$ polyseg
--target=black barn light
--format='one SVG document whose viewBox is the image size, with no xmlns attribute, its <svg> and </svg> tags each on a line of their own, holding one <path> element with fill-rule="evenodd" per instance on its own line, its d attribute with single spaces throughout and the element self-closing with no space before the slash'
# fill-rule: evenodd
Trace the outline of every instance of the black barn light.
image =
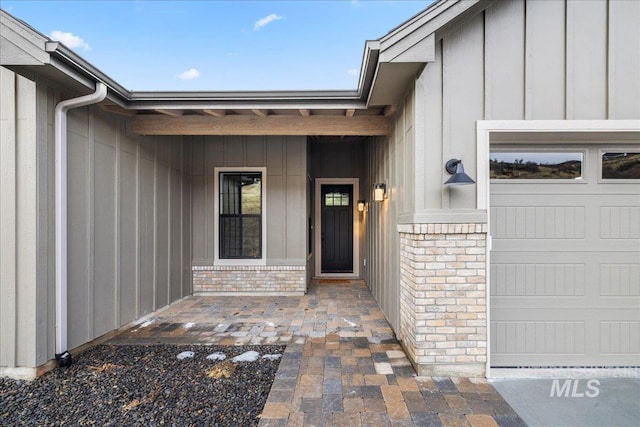
<svg viewBox="0 0 640 427">
<path fill-rule="evenodd" d="M 466 185 L 475 183 L 475 181 L 465 173 L 463 165 L 462 160 L 456 159 L 451 159 L 446 163 L 445 167 L 448 173 L 453 175 L 443 184 L 448 185 Z"/>
</svg>

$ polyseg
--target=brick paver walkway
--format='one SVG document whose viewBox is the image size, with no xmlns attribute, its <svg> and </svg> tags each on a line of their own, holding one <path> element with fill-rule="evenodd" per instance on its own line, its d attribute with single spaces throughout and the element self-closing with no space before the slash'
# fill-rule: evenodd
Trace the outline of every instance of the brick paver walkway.
<svg viewBox="0 0 640 427">
<path fill-rule="evenodd" d="M 160 312 L 143 324 L 128 330 L 112 339 L 110 343 L 201 343 L 225 345 L 279 344 L 287 346 L 260 421 L 260 426 L 343 426 L 348 427 L 371 426 L 522 426 L 526 425 L 485 379 L 416 377 L 415 372 L 370 292 L 362 281 L 341 282 L 316 280 L 310 287 L 308 294 L 302 297 L 229 296 L 221 297 L 190 297 Z"/>
</svg>

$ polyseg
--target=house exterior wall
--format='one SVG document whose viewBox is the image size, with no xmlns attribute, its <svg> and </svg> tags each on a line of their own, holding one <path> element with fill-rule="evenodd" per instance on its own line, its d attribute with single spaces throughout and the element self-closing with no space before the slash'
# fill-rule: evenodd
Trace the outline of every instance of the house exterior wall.
<svg viewBox="0 0 640 427">
<path fill-rule="evenodd" d="M 98 106 L 73 109 L 68 115 L 68 349 L 73 349 L 191 293 L 191 175 L 190 171 L 191 145 L 180 138 L 169 139 L 132 136 L 128 131 L 128 118 L 104 112 Z M 55 345 L 54 124 L 54 109 L 57 102 L 78 95 L 61 91 L 60 87 L 31 74 L 28 79 L 2 67 L 0 80 L 2 129 L 0 210 L 2 235 L 0 246 L 1 337 L 0 368 L 36 368 L 54 357 Z"/>
<path fill-rule="evenodd" d="M 127 119 L 103 112 L 97 107 L 71 110 L 68 115 L 68 230 L 68 259 L 69 347 L 73 348 L 171 303 L 191 293 L 191 275 L 188 266 L 191 246 L 190 177 L 191 144 L 178 137 L 136 137 L 127 132 Z"/>
<path fill-rule="evenodd" d="M 540 1 L 496 1 L 484 11 L 437 34 L 436 61 L 427 65 L 416 81 L 416 107 L 417 113 L 416 140 L 425 146 L 416 148 L 416 163 L 424 169 L 424 179 L 415 175 L 419 186 L 415 195 L 416 210 L 407 220 L 429 222 L 427 217 L 414 217 L 436 210 L 475 209 L 475 186 L 460 187 L 451 192 L 441 185 L 449 176 L 443 168 L 449 158 L 461 158 L 469 176 L 476 178 L 476 120 L 541 120 L 636 119 L 640 117 L 640 81 L 637 77 L 640 69 L 640 41 L 637 35 L 637 26 L 640 19 L 640 6 L 639 2 L 598 0 L 585 2 L 560 0 Z"/>
<path fill-rule="evenodd" d="M 522 1 L 494 2 L 473 16 L 466 16 L 436 32 L 435 62 L 428 63 L 415 81 L 415 172 L 416 190 L 412 196 L 415 209 L 402 212 L 398 219 L 398 229 L 402 237 L 400 256 L 402 260 L 401 294 L 402 298 L 401 327 L 395 329 L 419 373 L 425 375 L 484 375 L 487 357 L 486 340 L 487 302 L 486 267 L 480 267 L 486 260 L 487 211 L 477 209 L 477 185 L 447 188 L 442 184 L 449 176 L 443 168 L 447 160 L 453 158 L 463 159 L 467 174 L 478 180 L 488 179 L 477 172 L 476 121 L 481 120 L 575 120 L 640 118 L 640 82 L 637 78 L 640 68 L 640 40 L 637 36 L 637 26 L 640 19 L 640 3 L 619 1 Z M 473 227 L 474 233 L 457 232 L 458 227 Z"/>
<path fill-rule="evenodd" d="M 364 184 L 364 197 L 369 203 L 369 210 L 363 215 L 366 226 L 365 258 L 366 264 L 363 269 L 363 275 L 371 291 L 394 330 L 398 331 L 400 327 L 400 260 L 398 255 L 400 251 L 400 241 L 397 229 L 398 217 L 413 209 L 414 176 L 414 167 L 411 163 L 414 153 L 414 113 L 415 93 L 412 89 L 405 98 L 394 119 L 390 136 L 385 138 L 371 138 L 366 149 L 367 178 Z M 386 182 L 388 198 L 382 202 L 372 202 L 373 183 Z"/>
<path fill-rule="evenodd" d="M 38 211 L 38 178 L 41 171 L 38 167 L 38 142 L 36 132 L 37 93 L 35 83 L 0 66 L 0 133 L 1 137 L 0 152 L 0 369 L 35 365 L 46 356 L 47 344 L 46 326 L 47 316 L 47 289 L 38 281 L 47 263 L 38 262 L 37 227 L 39 218 Z"/>
<path fill-rule="evenodd" d="M 309 176 L 314 183 L 316 178 L 357 178 L 359 183 L 358 190 L 358 199 L 370 201 L 371 187 L 367 184 L 365 156 L 368 139 L 359 138 L 346 141 L 342 138 L 338 140 L 328 138 L 321 142 L 310 142 L 308 146 L 309 156 L 308 164 Z M 354 230 L 357 234 L 359 273 L 362 278 L 365 255 L 366 228 L 366 213 L 358 214 L 358 221 L 354 225 Z M 315 246 L 312 261 L 308 266 L 311 278 L 317 275 L 315 261 Z M 309 209 L 315 209 L 314 189 L 309 190 Z M 311 210 L 312 223 L 315 219 L 315 212 Z M 354 200 L 354 210 L 356 205 L 357 200 Z M 313 224 L 315 228 L 320 224 Z"/>
<path fill-rule="evenodd" d="M 188 269 L 191 241 L 191 192 L 190 173 L 191 145 L 180 138 L 152 137 L 143 138 L 131 136 L 127 131 L 127 120 L 101 111 L 96 107 L 71 110 L 68 116 L 69 140 L 68 222 L 69 232 L 68 243 L 69 347 L 73 348 L 171 303 L 191 293 L 191 275 Z"/>
<path fill-rule="evenodd" d="M 307 157 L 305 137 L 230 136 L 226 137 L 195 137 L 191 139 L 193 146 L 192 162 L 193 198 L 193 273 L 195 282 L 194 293 L 212 292 L 269 293 L 274 292 L 303 293 L 306 289 L 306 270 L 294 267 L 305 266 L 307 262 L 307 229 L 305 213 L 307 209 Z M 214 167 L 266 167 L 266 198 L 267 242 L 266 265 L 268 269 L 238 267 L 221 269 L 215 265 L 214 252 L 217 241 L 217 232 L 214 228 L 214 200 L 216 196 L 214 181 Z M 269 289 L 260 289 L 252 285 L 253 280 L 247 280 L 248 274 L 258 277 L 275 275 L 286 278 L 281 287 L 275 279 Z M 291 287 L 292 282 L 298 283 L 296 287 Z"/>
</svg>

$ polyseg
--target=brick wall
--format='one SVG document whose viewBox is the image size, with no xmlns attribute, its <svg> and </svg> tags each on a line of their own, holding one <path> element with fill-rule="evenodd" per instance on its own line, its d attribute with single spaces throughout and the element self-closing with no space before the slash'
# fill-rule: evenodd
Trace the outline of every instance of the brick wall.
<svg viewBox="0 0 640 427">
<path fill-rule="evenodd" d="M 306 293 L 306 266 L 192 266 L 194 295 L 211 294 L 276 294 L 280 295 L 293 294 L 300 295 Z"/>
<path fill-rule="evenodd" d="M 399 226 L 400 237 L 401 299 L 401 318 L 399 336 L 419 375 L 432 376 L 484 376 L 487 350 L 486 300 L 487 296 L 486 273 L 486 246 L 487 224 L 407 224 Z"/>
</svg>

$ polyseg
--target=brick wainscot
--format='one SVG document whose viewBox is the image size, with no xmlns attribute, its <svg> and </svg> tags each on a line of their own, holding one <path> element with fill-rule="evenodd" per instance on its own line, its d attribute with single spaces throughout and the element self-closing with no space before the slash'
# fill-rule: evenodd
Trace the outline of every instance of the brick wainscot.
<svg viewBox="0 0 640 427">
<path fill-rule="evenodd" d="M 263 295 L 303 295 L 306 291 L 306 283 L 307 279 L 305 266 L 192 266 L 194 295 L 205 295 L 209 294 L 222 295 L 246 294 Z"/>
<path fill-rule="evenodd" d="M 486 248 L 487 224 L 405 224 L 397 226 L 400 236 L 401 297 L 400 339 L 419 376 L 485 376 L 485 366 L 487 358 L 487 317 Z"/>
</svg>

